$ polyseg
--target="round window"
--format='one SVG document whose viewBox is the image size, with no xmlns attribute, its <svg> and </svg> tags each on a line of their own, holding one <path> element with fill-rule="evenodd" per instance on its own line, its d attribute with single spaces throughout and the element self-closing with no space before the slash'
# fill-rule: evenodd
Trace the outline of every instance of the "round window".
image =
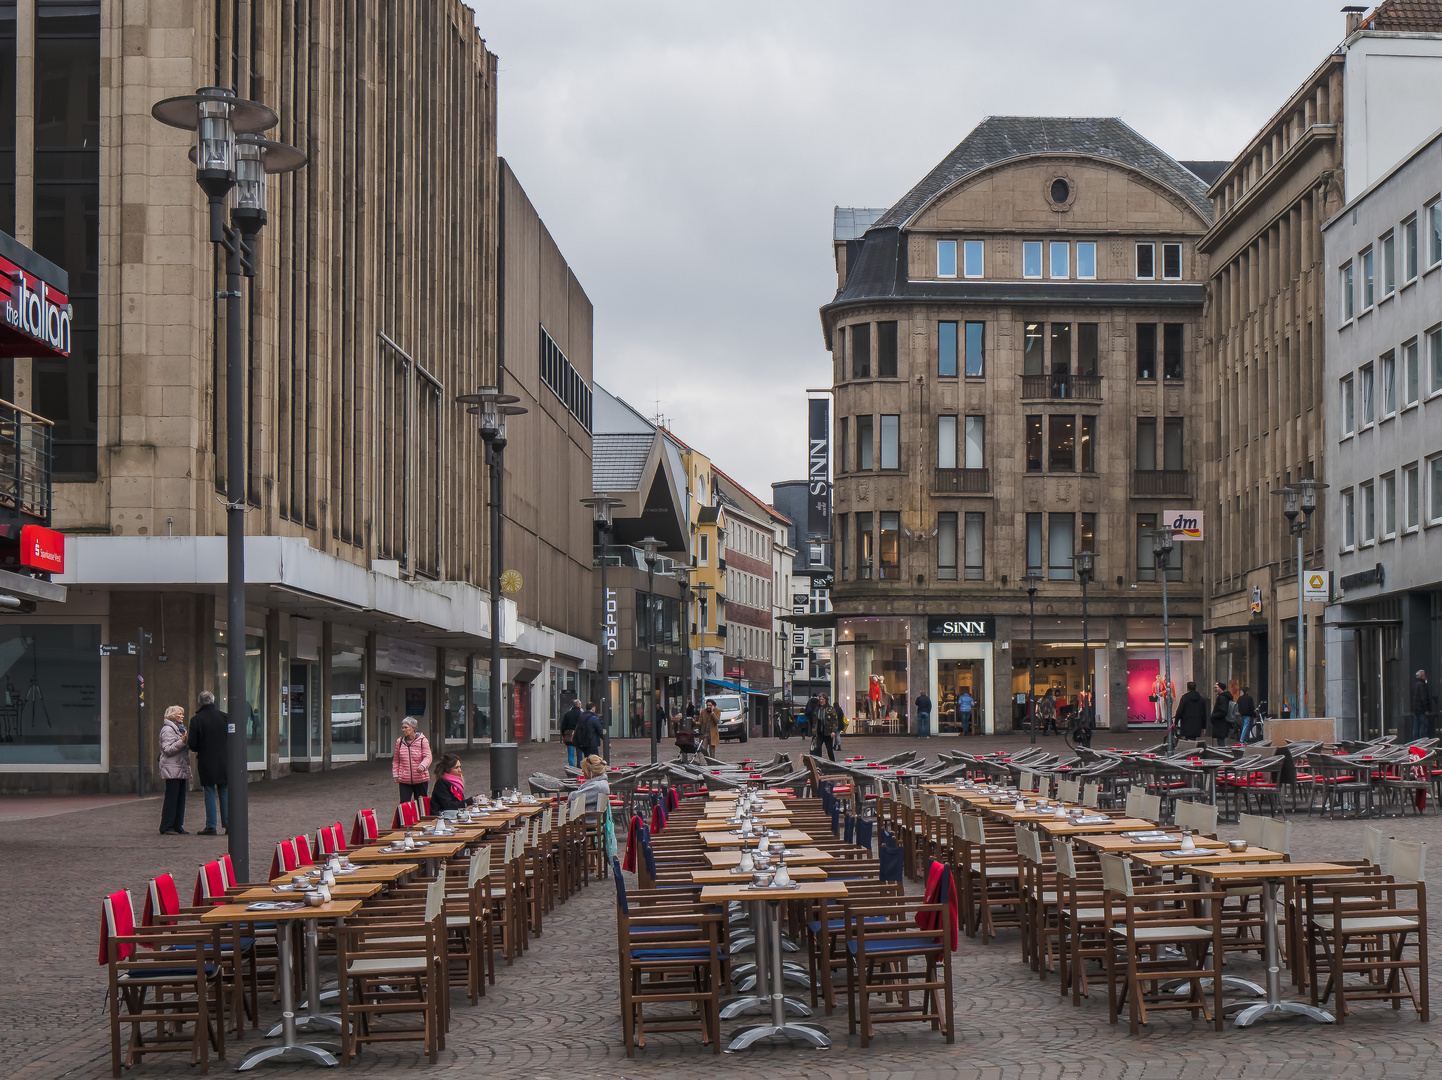
<svg viewBox="0 0 1442 1080">
<path fill-rule="evenodd" d="M 1064 179 L 1058 178 L 1052 181 L 1050 192 L 1051 200 L 1057 204 L 1065 204 L 1071 195 L 1069 183 Z"/>
</svg>

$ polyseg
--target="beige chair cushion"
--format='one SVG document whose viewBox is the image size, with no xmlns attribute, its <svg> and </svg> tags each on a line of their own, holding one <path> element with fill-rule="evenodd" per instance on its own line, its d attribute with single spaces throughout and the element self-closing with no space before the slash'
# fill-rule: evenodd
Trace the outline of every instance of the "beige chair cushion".
<svg viewBox="0 0 1442 1080">
<path fill-rule="evenodd" d="M 1158 942 L 1208 939 L 1212 937 L 1212 929 L 1193 926 L 1176 926 L 1154 927 L 1142 925 L 1136 928 L 1132 938 L 1139 942 Z M 1125 927 L 1112 927 L 1112 933 L 1124 938 L 1128 935 Z"/>
<path fill-rule="evenodd" d="M 351 974 L 424 972 L 428 965 L 427 957 L 399 957 L 392 958 L 358 959 L 348 963 L 347 972 Z"/>
</svg>

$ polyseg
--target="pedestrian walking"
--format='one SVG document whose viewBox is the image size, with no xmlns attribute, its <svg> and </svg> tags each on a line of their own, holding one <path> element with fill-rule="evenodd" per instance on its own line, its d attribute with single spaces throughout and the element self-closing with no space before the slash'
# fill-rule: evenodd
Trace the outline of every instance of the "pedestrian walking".
<svg viewBox="0 0 1442 1080">
<path fill-rule="evenodd" d="M 840 708 L 830 702 L 824 694 L 821 699 L 822 711 L 818 727 L 818 752 L 823 749 L 830 760 L 835 761 L 835 753 L 840 734 L 845 725 L 845 717 Z"/>
<path fill-rule="evenodd" d="M 600 721 L 594 710 L 594 702 L 587 704 L 576 727 L 572 741 L 578 766 L 587 757 L 599 753 L 602 740 L 602 730 Z"/>
<path fill-rule="evenodd" d="M 188 785 L 192 772 L 185 723 L 185 710 L 180 705 L 172 705 L 166 709 L 159 734 L 159 774 L 165 781 L 165 792 L 159 834 L 186 834 L 183 827 Z"/>
<path fill-rule="evenodd" d="M 205 827 L 197 835 L 217 836 L 217 820 L 221 828 L 228 830 L 228 751 L 229 739 L 227 714 L 216 707 L 214 695 L 210 690 L 199 693 L 197 711 L 190 721 L 187 742 L 188 748 L 196 753 L 196 767 L 204 795 L 205 813 Z"/>
<path fill-rule="evenodd" d="M 700 718 L 701 730 L 701 742 L 707 755 L 715 756 L 720 740 L 719 730 L 720 718 L 719 710 L 714 699 L 707 699 Z"/>
<path fill-rule="evenodd" d="M 1249 686 L 1240 687 L 1240 694 L 1236 700 L 1236 715 L 1240 725 L 1240 729 L 1236 734 L 1238 741 L 1244 744 L 1248 741 L 1247 737 L 1251 728 L 1256 722 L 1256 705 Z"/>
<path fill-rule="evenodd" d="M 1425 669 L 1418 669 L 1415 674 L 1410 696 L 1411 711 L 1413 716 L 1413 723 L 1410 738 L 1404 741 L 1433 737 L 1433 730 L 1429 715 L 1432 710 L 1430 690 Z"/>
<path fill-rule="evenodd" d="M 392 774 L 399 786 L 400 801 L 405 802 L 428 796 L 432 755 L 429 744 L 424 734 L 418 732 L 415 719 L 408 717 L 401 721 L 401 735 L 396 739 L 392 762 Z"/>
<path fill-rule="evenodd" d="M 566 747 L 568 765 L 575 766 L 578 760 L 574 737 L 576 729 L 584 716 L 580 699 L 573 699 L 572 706 L 564 713 L 560 723 L 560 733 L 562 741 Z"/>
<path fill-rule="evenodd" d="M 1057 707 L 1053 688 L 1049 687 L 1041 700 L 1036 705 L 1036 718 L 1043 723 L 1042 734 L 1057 732 L 1056 720 L 1057 716 Z"/>
<path fill-rule="evenodd" d="M 1223 683 L 1217 681 L 1214 685 L 1215 696 L 1210 718 L 1209 728 L 1215 744 L 1219 746 L 1225 744 L 1230 732 L 1230 713 L 1234 698 Z"/>
<path fill-rule="evenodd" d="M 974 697 L 965 688 L 957 702 L 961 733 L 970 734 L 973 714 L 975 706 Z"/>
<path fill-rule="evenodd" d="M 1189 740 L 1197 740 L 1203 738 L 1207 730 L 1208 710 L 1204 699 L 1197 690 L 1195 681 L 1189 681 L 1186 685 L 1186 691 L 1176 703 L 1175 720 L 1179 727 L 1181 738 Z"/>
<path fill-rule="evenodd" d="M 441 758 L 436 768 L 436 778 L 431 793 L 431 808 L 433 813 L 438 814 L 447 810 L 461 810 L 466 804 L 466 796 L 462 765 L 457 755 L 446 752 Z"/>
<path fill-rule="evenodd" d="M 821 704 L 819 696 L 813 692 L 808 698 L 805 709 L 801 733 L 806 737 L 810 737 L 815 727 L 820 710 Z"/>
<path fill-rule="evenodd" d="M 917 734 L 919 738 L 930 738 L 930 727 L 931 715 L 934 704 L 924 689 L 915 699 L 917 726 Z"/>
</svg>

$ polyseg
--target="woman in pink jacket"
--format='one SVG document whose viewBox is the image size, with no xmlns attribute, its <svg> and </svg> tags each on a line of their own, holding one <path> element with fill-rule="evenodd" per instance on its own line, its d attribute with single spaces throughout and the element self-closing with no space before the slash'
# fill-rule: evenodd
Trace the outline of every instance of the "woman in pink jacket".
<svg viewBox="0 0 1442 1080">
<path fill-rule="evenodd" d="M 396 740 L 392 762 L 392 774 L 400 788 L 400 801 L 405 802 L 427 796 L 429 789 L 429 773 L 432 762 L 431 750 L 425 735 L 418 732 L 413 718 L 405 718 L 401 724 L 401 736 Z"/>
</svg>

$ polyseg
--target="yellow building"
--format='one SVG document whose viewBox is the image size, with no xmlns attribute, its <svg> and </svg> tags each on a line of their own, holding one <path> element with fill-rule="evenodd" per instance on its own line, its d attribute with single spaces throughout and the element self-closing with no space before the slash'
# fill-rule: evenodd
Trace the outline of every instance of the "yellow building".
<svg viewBox="0 0 1442 1080">
<path fill-rule="evenodd" d="M 691 542 L 690 561 L 692 566 L 689 641 L 695 660 L 692 670 L 696 683 L 705 678 L 723 678 L 725 634 L 725 582 L 723 552 L 726 518 L 724 507 L 714 504 L 714 475 L 710 458 L 689 446 L 667 429 L 661 428 L 669 444 L 669 450 L 679 456 L 686 481 L 686 511 Z"/>
</svg>

